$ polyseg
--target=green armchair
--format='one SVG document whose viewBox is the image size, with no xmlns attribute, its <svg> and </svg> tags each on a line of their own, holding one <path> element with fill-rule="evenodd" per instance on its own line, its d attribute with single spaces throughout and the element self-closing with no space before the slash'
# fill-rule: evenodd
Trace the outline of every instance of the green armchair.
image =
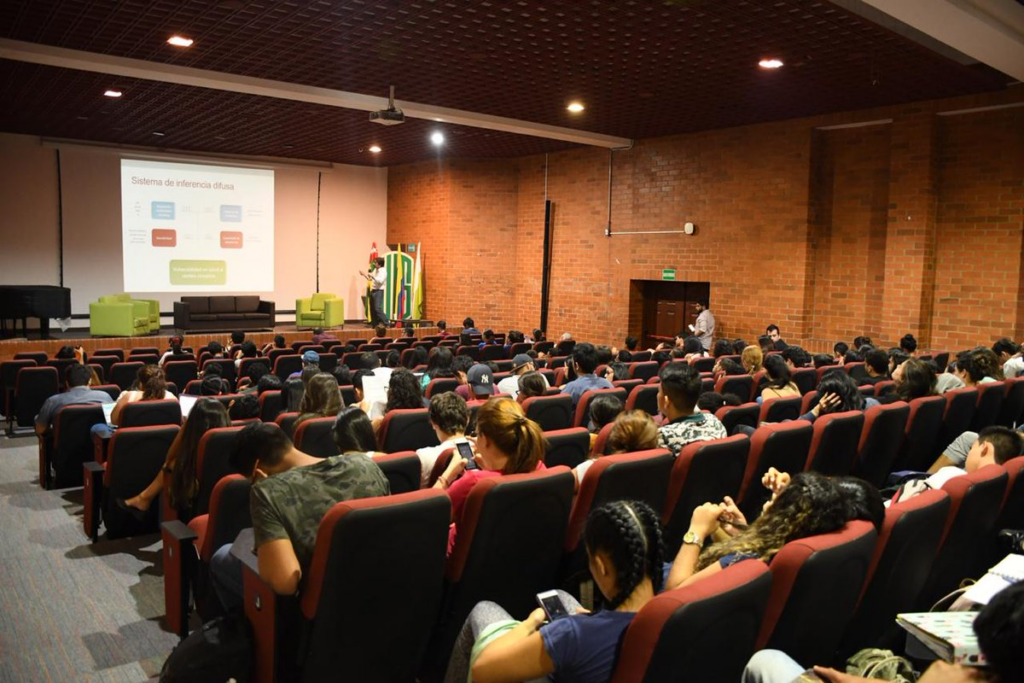
<svg viewBox="0 0 1024 683">
<path fill-rule="evenodd" d="M 135 336 L 148 334 L 159 329 L 159 303 L 154 300 L 136 300 L 131 298 L 129 294 L 122 293 L 100 297 L 98 302 L 90 303 L 90 333 L 94 336 Z"/>
<path fill-rule="evenodd" d="M 310 298 L 296 299 L 296 327 L 322 327 L 326 328 L 339 326 L 344 324 L 344 300 L 331 293 L 315 293 Z"/>
</svg>

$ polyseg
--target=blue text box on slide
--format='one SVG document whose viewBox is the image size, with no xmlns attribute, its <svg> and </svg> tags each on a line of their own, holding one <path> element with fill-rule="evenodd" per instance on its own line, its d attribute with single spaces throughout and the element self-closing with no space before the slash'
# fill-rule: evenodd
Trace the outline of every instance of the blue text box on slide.
<svg viewBox="0 0 1024 683">
<path fill-rule="evenodd" d="M 223 222 L 242 222 L 242 207 L 238 205 L 220 205 L 220 220 Z"/>
<path fill-rule="evenodd" d="M 175 217 L 175 206 L 174 202 L 158 201 L 153 201 L 151 204 L 151 215 L 152 219 L 156 219 L 173 220 Z"/>
</svg>

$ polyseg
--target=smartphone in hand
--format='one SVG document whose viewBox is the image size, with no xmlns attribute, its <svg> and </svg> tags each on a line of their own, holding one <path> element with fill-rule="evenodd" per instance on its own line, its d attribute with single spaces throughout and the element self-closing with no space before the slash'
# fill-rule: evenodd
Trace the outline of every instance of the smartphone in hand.
<svg viewBox="0 0 1024 683">
<path fill-rule="evenodd" d="M 554 590 L 537 594 L 537 601 L 541 608 L 545 611 L 548 621 L 551 622 L 570 616 L 557 592 Z"/>
<path fill-rule="evenodd" d="M 471 445 L 467 442 L 458 442 L 456 446 L 459 453 L 466 461 L 466 470 L 480 469 L 475 460 Z"/>
</svg>

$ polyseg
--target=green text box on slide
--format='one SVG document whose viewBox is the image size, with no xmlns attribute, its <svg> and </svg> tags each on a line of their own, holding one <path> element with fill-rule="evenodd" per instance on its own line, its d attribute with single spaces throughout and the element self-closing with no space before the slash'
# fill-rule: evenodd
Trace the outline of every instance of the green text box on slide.
<svg viewBox="0 0 1024 683">
<path fill-rule="evenodd" d="M 225 260 L 170 260 L 170 284 L 175 285 L 225 285 L 227 278 L 227 265 Z"/>
</svg>

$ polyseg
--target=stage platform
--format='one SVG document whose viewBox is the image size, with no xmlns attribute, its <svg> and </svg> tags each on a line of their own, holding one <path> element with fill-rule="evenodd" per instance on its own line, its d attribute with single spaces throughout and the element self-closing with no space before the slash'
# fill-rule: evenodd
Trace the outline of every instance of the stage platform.
<svg viewBox="0 0 1024 683">
<path fill-rule="evenodd" d="M 0 361 L 12 359 L 17 352 L 44 351 L 52 358 L 64 345 L 81 346 L 89 354 L 103 348 L 117 348 L 156 347 L 160 349 L 169 349 L 169 339 L 177 333 L 173 326 L 163 326 L 160 331 L 149 335 L 130 337 L 91 337 L 86 329 L 70 329 L 64 332 L 51 330 L 52 338 L 47 340 L 18 338 L 0 340 Z M 272 342 L 276 334 L 284 335 L 287 344 L 312 338 L 312 330 L 308 328 L 299 329 L 293 324 L 277 325 L 273 330 L 246 331 L 246 339 L 253 341 L 260 347 Z M 356 322 L 348 322 L 343 326 L 328 329 L 339 340 L 360 339 L 367 340 L 374 336 L 372 327 L 366 323 Z M 230 345 L 230 331 L 184 333 L 186 346 L 196 348 L 204 346 L 214 340 L 221 342 L 226 347 Z M 422 323 L 414 322 L 414 334 L 417 338 L 438 334 L 438 329 L 430 320 Z M 404 335 L 401 327 L 388 329 L 388 336 L 396 338 Z"/>
</svg>

